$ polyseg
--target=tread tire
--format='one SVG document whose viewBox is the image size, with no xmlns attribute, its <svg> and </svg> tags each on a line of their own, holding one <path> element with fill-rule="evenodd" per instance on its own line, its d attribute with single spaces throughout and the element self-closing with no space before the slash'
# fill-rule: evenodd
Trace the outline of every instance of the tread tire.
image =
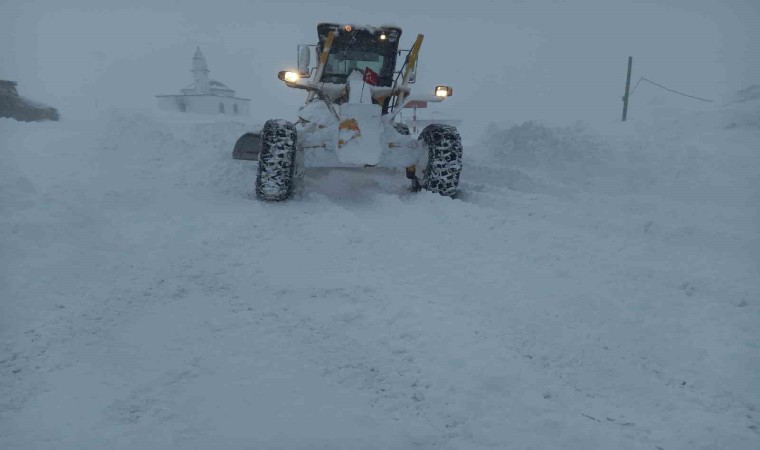
<svg viewBox="0 0 760 450">
<path fill-rule="evenodd" d="M 427 165 L 423 173 L 422 188 L 429 191 L 439 193 L 440 195 L 452 197 L 456 195 L 462 167 L 462 161 L 463 149 L 460 136 L 455 126 L 439 124 L 431 124 L 426 127 L 419 136 L 418 140 L 424 141 L 428 149 L 428 158 Z"/>
<path fill-rule="evenodd" d="M 255 188 L 256 198 L 265 201 L 285 201 L 292 195 L 296 153 L 297 132 L 293 123 L 283 120 L 269 120 L 264 125 L 261 136 L 261 145 L 258 157 L 258 167 Z"/>
<path fill-rule="evenodd" d="M 409 126 L 403 123 L 398 122 L 394 122 L 393 124 L 394 128 L 399 134 L 408 136 L 411 135 L 410 129 Z"/>
</svg>

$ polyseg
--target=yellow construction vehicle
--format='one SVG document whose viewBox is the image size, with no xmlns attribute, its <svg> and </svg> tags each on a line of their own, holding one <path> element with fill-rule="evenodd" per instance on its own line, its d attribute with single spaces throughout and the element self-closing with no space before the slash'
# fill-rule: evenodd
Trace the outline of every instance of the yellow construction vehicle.
<svg viewBox="0 0 760 450">
<path fill-rule="evenodd" d="M 418 56 L 424 35 L 418 35 L 410 50 L 398 50 L 402 29 L 391 26 L 372 27 L 347 24 L 321 23 L 317 27 L 319 42 L 315 45 L 301 45 L 298 49 L 298 69 L 279 72 L 278 77 L 289 87 L 306 91 L 306 104 L 300 108 L 296 123 L 278 119 L 267 121 L 260 132 L 246 134 L 239 139 L 233 152 L 235 159 L 254 159 L 259 161 L 255 189 L 257 198 L 268 201 L 283 201 L 292 195 L 294 180 L 302 177 L 306 167 L 404 167 L 413 191 L 423 189 L 449 196 L 456 195 L 462 164 L 462 143 L 457 129 L 451 125 L 430 124 L 415 138 L 410 135 L 409 128 L 397 119 L 404 107 L 414 102 L 441 102 L 453 94 L 450 86 L 437 86 L 428 93 L 417 95 L 411 93 L 411 85 L 415 82 Z M 317 56 L 316 67 L 309 67 L 312 53 Z"/>
</svg>

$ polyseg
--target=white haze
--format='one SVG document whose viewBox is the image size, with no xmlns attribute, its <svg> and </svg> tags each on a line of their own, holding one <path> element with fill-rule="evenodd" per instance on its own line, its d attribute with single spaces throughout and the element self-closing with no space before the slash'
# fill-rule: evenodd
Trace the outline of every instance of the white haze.
<svg viewBox="0 0 760 450">
<path fill-rule="evenodd" d="M 744 91 L 741 102 L 728 102 L 738 88 L 760 83 L 757 50 L 760 1 L 704 1 L 344 2 L 32 1 L 0 1 L 0 78 L 18 80 L 21 94 L 60 108 L 62 121 L 28 123 L 0 117 L 0 449 L 100 449 L 491 450 L 495 449 L 752 450 L 760 449 L 760 297 L 760 151 L 760 86 Z M 403 171 L 308 169 L 290 201 L 274 204 L 254 200 L 257 162 L 233 160 L 230 153 L 239 135 L 269 117 L 293 118 L 304 94 L 285 88 L 274 74 L 294 64 L 297 43 L 314 42 L 316 22 L 395 23 L 404 28 L 403 46 L 408 47 L 418 32 L 425 34 L 417 89 L 450 82 L 456 95 L 434 109 L 463 119 L 464 157 L 458 198 L 411 192 Z M 173 93 L 190 83 L 189 62 L 197 45 L 204 50 L 213 76 L 254 101 L 250 120 L 155 111 L 155 93 Z M 634 55 L 634 81 L 643 75 L 674 89 L 717 100 L 710 105 L 641 84 L 632 97 L 629 123 L 619 122 L 627 56 Z"/>
<path fill-rule="evenodd" d="M 491 122 L 505 123 L 537 119 L 563 124 L 578 121 L 619 121 L 627 57 L 634 56 L 634 81 L 643 75 L 678 90 L 707 98 L 724 99 L 733 92 L 760 79 L 760 64 L 751 51 L 752 42 L 760 42 L 760 6 L 754 0 L 706 0 L 630 1 L 625 0 L 531 1 L 412 2 L 392 0 L 380 2 L 318 1 L 244 1 L 204 2 L 135 0 L 128 2 L 78 0 L 74 1 L 3 1 L 0 25 L 0 79 L 18 80 L 21 94 L 58 106 L 64 118 L 90 117 L 112 107 L 154 107 L 154 95 L 174 93 L 190 82 L 189 64 L 195 46 L 201 46 L 209 62 L 212 77 L 227 84 L 243 97 L 252 99 L 252 122 L 274 117 L 292 118 L 304 95 L 285 88 L 274 74 L 295 64 L 296 44 L 316 42 L 315 23 L 322 21 L 400 25 L 404 30 L 402 46 L 408 48 L 418 32 L 425 35 L 417 89 L 428 89 L 443 82 L 454 86 L 455 96 L 433 110 L 463 119 L 466 136 L 474 136 Z M 631 117 L 643 116 L 655 108 L 693 108 L 693 101 L 644 84 L 631 101 Z"/>
</svg>

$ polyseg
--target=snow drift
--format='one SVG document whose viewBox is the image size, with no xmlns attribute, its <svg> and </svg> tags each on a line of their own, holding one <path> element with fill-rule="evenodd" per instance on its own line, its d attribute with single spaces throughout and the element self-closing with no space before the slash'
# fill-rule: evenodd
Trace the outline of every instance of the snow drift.
<svg viewBox="0 0 760 450">
<path fill-rule="evenodd" d="M 481 139 L 466 145 L 460 199 L 408 192 L 403 173 L 386 170 L 311 170 L 302 189 L 289 204 L 263 204 L 251 199 L 256 163 L 230 159 L 235 138 L 252 127 L 247 124 L 118 110 L 95 122 L 23 123 L 0 119 L 1 250 L 0 446 L 4 448 L 489 448 L 754 449 L 758 443 L 758 216 L 758 100 L 753 99 L 688 115 L 618 125 L 558 127 L 536 123 L 493 128 Z"/>
</svg>

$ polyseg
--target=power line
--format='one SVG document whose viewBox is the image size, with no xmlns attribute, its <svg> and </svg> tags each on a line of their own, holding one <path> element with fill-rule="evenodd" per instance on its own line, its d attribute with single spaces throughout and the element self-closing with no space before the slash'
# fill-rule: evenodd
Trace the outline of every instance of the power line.
<svg viewBox="0 0 760 450">
<path fill-rule="evenodd" d="M 645 77 L 640 77 L 633 89 L 629 94 L 630 97 L 636 89 L 641 81 L 645 81 L 655 86 L 670 92 L 687 97 L 706 102 L 714 102 L 711 100 L 691 95 L 675 90 L 671 89 L 653 81 L 648 79 Z"/>
<path fill-rule="evenodd" d="M 643 79 L 643 77 L 640 77 L 631 91 L 630 90 L 629 96 L 633 95 L 633 94 L 640 83 Z"/>
</svg>

